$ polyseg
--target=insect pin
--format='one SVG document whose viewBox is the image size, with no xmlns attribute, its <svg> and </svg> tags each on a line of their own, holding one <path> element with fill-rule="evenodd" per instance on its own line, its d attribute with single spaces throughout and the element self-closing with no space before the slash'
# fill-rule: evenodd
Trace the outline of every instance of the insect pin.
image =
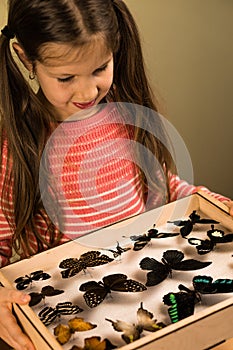
<svg viewBox="0 0 233 350">
<path fill-rule="evenodd" d="M 40 311 L 38 315 L 43 324 L 46 326 L 50 325 L 53 322 L 58 318 L 59 318 L 63 315 L 68 315 L 75 314 L 79 313 L 83 311 L 78 305 L 74 305 L 70 302 L 62 302 L 57 304 L 54 308 L 48 306 L 44 308 Z"/>
<path fill-rule="evenodd" d="M 100 251 L 90 251 L 83 254 L 78 258 L 69 258 L 62 261 L 59 265 L 60 268 L 65 269 L 65 270 L 61 272 L 62 278 L 67 278 L 72 277 L 79 273 L 79 272 L 84 271 L 89 267 L 93 267 L 101 265 L 106 264 L 114 260 L 108 256 L 103 254 L 102 253 L 102 256 Z"/>
<path fill-rule="evenodd" d="M 131 343 L 136 340 L 140 338 L 142 332 L 144 331 L 155 332 L 165 327 L 166 326 L 165 324 L 161 322 L 157 323 L 157 320 L 152 318 L 155 316 L 150 312 L 143 308 L 143 303 L 141 302 L 139 309 L 138 307 L 137 316 L 137 323 L 130 323 L 123 321 L 120 320 L 114 321 L 110 319 L 106 318 L 105 319 L 111 323 L 114 329 L 115 330 L 119 332 L 123 332 L 122 337 L 123 340 L 127 343 Z"/>
<path fill-rule="evenodd" d="M 113 291 L 122 292 L 141 292 L 147 289 L 143 284 L 137 281 L 130 279 L 124 274 L 114 274 L 103 277 L 102 281 L 97 282 L 95 281 L 91 281 L 84 283 L 80 286 L 79 290 L 84 292 L 84 299 L 87 305 L 92 308 L 98 305 L 105 299 L 107 295 Z"/>
<path fill-rule="evenodd" d="M 162 258 L 160 262 L 153 258 L 146 257 L 141 260 L 139 264 L 141 269 L 146 270 L 152 270 L 147 273 L 147 279 L 146 286 L 152 286 L 156 285 L 160 283 L 167 278 L 171 274 L 173 269 L 174 270 L 187 271 L 200 269 L 204 268 L 210 265 L 213 262 L 204 262 L 192 259 L 183 260 L 184 256 L 183 252 L 176 250 L 168 250 L 163 253 Z"/>
<path fill-rule="evenodd" d="M 216 224 L 220 223 L 212 219 L 205 218 L 201 218 L 196 212 L 196 210 L 195 210 L 189 215 L 189 219 L 187 220 L 182 220 L 168 221 L 168 223 L 172 223 L 177 226 L 181 227 L 180 232 L 182 237 L 185 238 L 191 233 L 195 224 Z"/>
<path fill-rule="evenodd" d="M 40 281 L 48 279 L 51 277 L 48 273 L 43 272 L 43 270 L 40 270 L 32 272 L 29 274 L 24 276 L 18 277 L 20 278 L 15 279 L 16 287 L 18 290 L 22 290 L 25 289 L 35 281 Z"/>
<path fill-rule="evenodd" d="M 124 248 L 120 246 L 119 242 L 117 242 L 117 245 L 115 250 L 113 249 L 106 249 L 109 251 L 113 254 L 113 256 L 115 259 L 119 257 L 125 252 L 129 250 L 131 250 L 131 248 L 129 247 Z"/>
</svg>

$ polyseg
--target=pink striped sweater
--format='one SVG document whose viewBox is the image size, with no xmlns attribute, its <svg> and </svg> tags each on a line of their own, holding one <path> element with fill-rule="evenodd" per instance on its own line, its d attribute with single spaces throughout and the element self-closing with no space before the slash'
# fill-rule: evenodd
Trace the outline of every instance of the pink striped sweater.
<svg viewBox="0 0 233 350">
<path fill-rule="evenodd" d="M 165 204 L 157 193 L 151 193 L 145 202 L 137 166 L 135 163 L 129 129 L 125 125 L 116 109 L 107 105 L 105 109 L 88 118 L 77 120 L 69 120 L 58 127 L 53 134 L 46 147 L 43 158 L 48 165 L 50 186 L 48 190 L 48 181 L 41 174 L 41 192 L 46 211 L 50 218 L 59 210 L 59 223 L 55 221 L 57 225 L 57 234 L 61 230 L 64 234 L 61 243 L 96 229 L 140 213 L 157 205 Z M 12 238 L 14 231 L 14 221 L 12 195 L 12 184 L 9 184 L 10 201 L 1 203 L 0 212 L 0 267 L 9 263 L 12 255 Z M 170 175 L 170 191 L 171 201 L 184 197 L 202 189 L 222 201 L 228 199 L 220 195 L 212 193 L 203 186 L 196 187 L 181 180 L 175 175 Z M 0 182 L 1 193 L 6 170 L 7 154 L 7 141 L 3 146 Z M 38 214 L 34 218 L 37 229 L 48 240 L 47 226 L 43 217 Z M 37 253 L 37 244 L 32 232 L 29 232 L 31 248 Z M 24 258 L 23 251 L 21 258 Z M 48 198 L 46 194 L 51 194 Z"/>
</svg>

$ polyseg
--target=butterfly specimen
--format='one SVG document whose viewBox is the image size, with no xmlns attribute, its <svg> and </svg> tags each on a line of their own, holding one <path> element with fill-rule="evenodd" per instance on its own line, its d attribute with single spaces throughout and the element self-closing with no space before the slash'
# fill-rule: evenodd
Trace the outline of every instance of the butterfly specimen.
<svg viewBox="0 0 233 350">
<path fill-rule="evenodd" d="M 123 253 L 131 249 L 130 247 L 124 248 L 121 247 L 118 241 L 117 244 L 117 245 L 115 250 L 111 249 L 109 249 L 107 250 L 113 253 L 113 257 L 116 258 L 122 255 L 122 253 Z"/>
<path fill-rule="evenodd" d="M 190 234 L 193 229 L 193 226 L 196 224 L 216 224 L 220 223 L 212 219 L 208 219 L 204 218 L 201 219 L 200 215 L 196 214 L 196 210 L 195 210 L 189 215 L 189 219 L 187 220 L 181 220 L 169 221 L 167 222 L 172 223 L 177 226 L 182 226 L 180 230 L 181 236 L 184 238 Z"/>
<path fill-rule="evenodd" d="M 204 262 L 192 259 L 189 259 L 182 261 L 185 258 L 183 252 L 176 250 L 168 250 L 163 253 L 162 262 L 160 262 L 153 258 L 146 257 L 141 260 L 140 265 L 141 269 L 146 270 L 152 270 L 147 273 L 147 279 L 146 286 L 152 286 L 156 285 L 160 283 L 167 278 L 170 273 L 171 276 L 172 270 L 178 270 L 185 271 L 201 269 L 211 264 L 211 262 Z"/>
<path fill-rule="evenodd" d="M 81 255 L 79 259 L 75 258 L 69 258 L 62 261 L 59 265 L 60 268 L 67 269 L 61 272 L 62 276 L 62 278 L 67 278 L 75 276 L 77 274 L 83 270 L 84 271 L 89 267 L 93 267 L 105 264 L 115 260 L 106 255 L 101 255 L 101 252 L 97 251 L 90 251 Z"/>
<path fill-rule="evenodd" d="M 131 241 L 135 241 L 133 249 L 134 251 L 138 251 L 144 248 L 151 240 L 152 239 L 165 238 L 178 236 L 180 234 L 176 233 L 168 233 L 160 232 L 156 229 L 155 228 L 155 224 L 153 228 L 148 230 L 147 234 L 140 235 L 136 235 L 130 236 Z"/>
<path fill-rule="evenodd" d="M 94 281 L 90 281 L 82 284 L 79 289 L 79 290 L 84 292 L 84 299 L 87 305 L 92 308 L 100 304 L 111 291 L 126 292 L 141 292 L 147 289 L 143 284 L 137 281 L 130 279 L 124 274 L 110 274 L 112 275 L 105 276 L 102 280 L 98 282 Z"/>
<path fill-rule="evenodd" d="M 55 308 L 49 307 L 48 306 L 41 310 L 38 315 L 45 326 L 47 326 L 49 325 L 59 317 L 62 315 L 68 315 L 75 314 L 79 313 L 83 311 L 78 305 L 74 305 L 70 302 L 61 302 L 56 305 Z"/>
<path fill-rule="evenodd" d="M 31 296 L 31 299 L 29 303 L 29 306 L 33 306 L 36 305 L 42 301 L 46 297 L 55 296 L 65 292 L 62 290 L 54 289 L 54 287 L 48 285 L 43 287 L 40 293 L 34 292 L 28 294 Z"/>
<path fill-rule="evenodd" d="M 74 318 L 68 321 L 68 326 L 66 325 L 60 324 L 54 328 L 54 335 L 55 335 L 58 342 L 62 345 L 68 342 L 72 335 L 76 332 L 88 331 L 98 326 L 94 324 L 92 324 L 84 321 L 83 318 Z"/>
<path fill-rule="evenodd" d="M 140 338 L 140 336 L 143 331 L 144 330 L 148 331 L 153 332 L 160 330 L 160 329 L 165 327 L 166 325 L 161 322 L 156 324 L 157 320 L 153 320 L 153 314 L 145 309 L 143 307 L 143 303 L 141 303 L 140 307 L 137 312 L 137 322 L 136 324 L 118 320 L 117 321 L 113 321 L 107 318 L 105 319 L 111 323 L 114 329 L 115 330 L 119 332 L 123 332 L 122 338 L 126 343 L 130 343 Z"/>
<path fill-rule="evenodd" d="M 216 245 L 216 244 L 233 242 L 233 233 L 230 233 L 225 235 L 223 230 L 216 229 L 215 230 L 214 225 L 211 225 L 211 229 L 207 231 L 207 236 L 210 238 L 204 240 L 197 238 L 190 238 L 188 239 L 188 243 L 192 245 L 195 245 L 197 250 L 198 254 L 203 255 L 208 253 L 213 250 Z"/>
<path fill-rule="evenodd" d="M 92 336 L 92 337 L 84 339 L 84 347 L 80 347 L 75 345 L 69 350 L 111 350 L 117 348 L 117 346 L 113 345 L 106 337 L 105 339 L 101 341 L 101 338 L 98 336 Z"/>
<path fill-rule="evenodd" d="M 22 290 L 27 288 L 29 285 L 33 283 L 33 281 L 39 281 L 49 279 L 51 276 L 47 273 L 43 272 L 42 270 L 38 270 L 38 271 L 33 272 L 28 275 L 23 276 L 18 278 L 14 281 L 16 283 L 16 287 L 18 290 Z"/>
<path fill-rule="evenodd" d="M 191 290 L 184 286 L 185 285 L 180 284 L 178 287 L 180 291 L 175 293 L 171 292 L 165 295 L 164 294 L 163 300 L 164 304 L 169 306 L 168 310 L 168 314 L 169 314 L 171 322 L 174 323 L 178 322 L 178 321 L 194 314 L 194 307 L 196 303 L 200 302 L 201 299 L 199 295 L 196 291 Z"/>
<path fill-rule="evenodd" d="M 218 279 L 214 281 L 212 277 L 203 275 L 205 276 L 198 275 L 193 278 L 193 285 L 196 292 L 203 294 L 207 294 L 228 293 L 232 293 L 233 291 L 233 280 L 231 279 Z"/>
</svg>

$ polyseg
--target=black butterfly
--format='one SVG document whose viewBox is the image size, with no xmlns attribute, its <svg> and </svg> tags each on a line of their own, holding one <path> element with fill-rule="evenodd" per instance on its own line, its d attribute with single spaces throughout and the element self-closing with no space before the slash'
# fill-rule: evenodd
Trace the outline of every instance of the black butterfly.
<svg viewBox="0 0 233 350">
<path fill-rule="evenodd" d="M 31 296 L 31 299 L 29 303 L 29 306 L 33 306 L 36 305 L 42 301 L 46 297 L 55 296 L 65 292 L 62 290 L 54 289 L 54 287 L 47 285 L 49 286 L 45 286 L 42 288 L 40 293 L 34 292 L 28 294 Z"/>
<path fill-rule="evenodd" d="M 143 331 L 144 330 L 152 332 L 158 331 L 166 326 L 165 324 L 161 322 L 157 323 L 156 324 L 157 320 L 153 320 L 153 314 L 145 309 L 143 307 L 143 303 L 141 303 L 140 307 L 137 312 L 137 322 L 136 324 L 118 320 L 116 321 L 112 321 L 111 319 L 105 318 L 107 321 L 111 322 L 112 325 L 114 329 L 115 330 L 119 332 L 123 332 L 122 338 L 127 344 L 132 342 L 140 338 L 140 336 Z"/>
<path fill-rule="evenodd" d="M 80 286 L 79 290 L 84 292 L 84 298 L 87 305 L 92 308 L 97 306 L 99 304 L 104 300 L 108 293 L 111 293 L 111 291 L 126 292 L 141 292 L 147 289 L 143 284 L 134 280 L 130 279 L 124 274 L 113 274 L 103 277 L 102 281 L 97 282 L 95 281 L 91 281 L 84 283 Z"/>
<path fill-rule="evenodd" d="M 170 306 L 168 309 L 168 313 L 170 317 L 171 322 L 174 323 L 178 322 L 178 321 L 194 314 L 194 308 L 195 304 L 201 301 L 201 299 L 199 295 L 196 291 L 191 290 L 184 286 L 185 285 L 180 284 L 178 287 L 180 291 L 175 293 L 171 292 L 165 295 L 164 294 L 163 300 L 164 304 Z"/>
<path fill-rule="evenodd" d="M 193 229 L 193 226 L 196 224 L 216 224 L 220 223 L 212 219 L 207 219 L 203 218 L 201 219 L 200 215 L 196 214 L 196 210 L 195 210 L 189 215 L 189 219 L 187 220 L 181 220 L 169 221 L 167 222 L 172 223 L 177 226 L 182 226 L 180 230 L 181 235 L 183 238 L 187 238 L 185 237 L 190 234 Z"/>
<path fill-rule="evenodd" d="M 170 237 L 174 237 L 180 234 L 176 233 L 168 233 L 160 232 L 154 227 L 151 229 L 149 229 L 147 234 L 140 235 L 136 235 L 130 236 L 131 241 L 135 241 L 133 249 L 134 251 L 138 251 L 144 248 L 151 240 L 152 239 L 166 238 Z"/>
<path fill-rule="evenodd" d="M 213 250 L 217 243 L 226 243 L 233 242 L 233 233 L 230 233 L 226 235 L 225 236 L 224 231 L 217 229 L 214 228 L 214 225 L 211 225 L 211 230 L 207 230 L 207 236 L 210 238 L 204 240 L 197 238 L 190 238 L 188 239 L 188 243 L 192 245 L 195 245 L 197 250 L 198 254 L 203 255 L 208 253 Z"/>
<path fill-rule="evenodd" d="M 207 294 L 228 293 L 232 293 L 233 291 L 233 280 L 231 279 L 218 279 L 214 281 L 212 277 L 203 275 L 205 276 L 198 275 L 193 278 L 193 285 L 196 292 L 203 294 Z"/>
<path fill-rule="evenodd" d="M 59 265 L 60 268 L 67 269 L 61 272 L 62 276 L 62 278 L 67 278 L 72 277 L 77 274 L 81 271 L 85 271 L 88 267 L 93 267 L 105 264 L 115 260 L 106 255 L 101 255 L 101 252 L 97 251 L 90 251 L 81 255 L 79 259 L 75 258 L 69 258 L 62 261 Z"/>
<path fill-rule="evenodd" d="M 14 281 L 16 283 L 16 287 L 18 290 L 22 290 L 27 288 L 29 285 L 33 283 L 33 281 L 39 281 L 49 279 L 51 276 L 47 273 L 43 272 L 42 270 L 38 270 L 38 271 L 33 272 L 28 275 L 23 276 L 18 278 Z"/>
<path fill-rule="evenodd" d="M 45 326 L 47 326 L 49 325 L 59 317 L 62 315 L 68 315 L 75 314 L 79 313 L 83 311 L 78 305 L 74 305 L 70 302 L 61 302 L 56 305 L 55 308 L 49 307 L 48 306 L 44 308 L 40 311 L 38 315 Z"/>
<path fill-rule="evenodd" d="M 183 261 L 184 256 L 183 252 L 176 250 L 168 250 L 163 253 L 163 256 L 160 262 L 153 258 L 146 257 L 141 260 L 140 265 L 141 269 L 146 270 L 151 270 L 147 275 L 147 279 L 146 286 L 152 286 L 156 285 L 160 283 L 167 278 L 170 273 L 171 276 L 172 270 L 178 270 L 185 271 L 201 269 L 211 264 L 211 262 L 204 262 L 192 259 L 188 259 Z"/>
<path fill-rule="evenodd" d="M 121 247 L 118 241 L 117 243 L 116 250 L 110 249 L 107 250 L 113 253 L 113 257 L 116 258 L 120 256 L 121 256 L 121 254 L 131 249 L 130 247 L 124 248 Z"/>
</svg>

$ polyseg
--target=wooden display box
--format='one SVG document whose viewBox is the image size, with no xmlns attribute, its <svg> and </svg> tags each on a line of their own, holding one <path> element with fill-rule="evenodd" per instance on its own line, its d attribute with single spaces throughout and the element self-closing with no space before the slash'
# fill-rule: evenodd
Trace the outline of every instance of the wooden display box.
<svg viewBox="0 0 233 350">
<path fill-rule="evenodd" d="M 59 265 L 60 261 L 68 257 L 79 257 L 82 253 L 95 249 L 102 249 L 102 254 L 107 248 L 116 246 L 117 241 L 123 246 L 133 244 L 129 239 L 124 241 L 123 236 L 128 237 L 133 234 L 139 234 L 146 233 L 155 223 L 157 229 L 166 227 L 167 222 L 185 217 L 195 210 L 203 216 L 218 220 L 227 232 L 233 232 L 233 220 L 230 216 L 225 206 L 211 197 L 200 192 L 198 193 L 156 209 L 147 212 L 140 215 L 91 233 L 76 240 L 64 244 L 56 248 L 44 252 L 27 259 L 8 265 L 0 270 L 0 281 L 4 287 L 15 288 L 14 280 L 18 277 L 40 269 L 46 272 L 54 271 Z M 125 350 L 139 349 L 146 350 L 186 350 L 211 349 L 222 342 L 233 337 L 233 294 L 229 294 L 222 299 L 199 311 L 195 311 L 194 315 L 166 327 L 154 333 L 147 332 L 145 336 L 130 344 L 126 344 L 122 341 L 118 348 Z M 63 347 L 58 343 L 50 330 L 44 326 L 34 310 L 28 306 L 14 305 L 14 310 L 22 327 L 32 340 L 38 350 L 54 350 L 71 349 L 73 344 Z M 184 252 L 186 259 L 189 252 L 193 251 L 193 258 L 201 260 L 212 261 L 216 260 L 215 267 L 219 266 L 220 274 L 213 270 L 197 270 L 191 274 L 212 275 L 216 272 L 218 278 L 233 278 L 233 259 L 232 254 L 233 243 L 226 244 L 222 244 L 221 248 L 204 256 L 198 256 L 194 247 L 190 247 Z M 145 308 L 154 314 L 155 318 L 161 321 L 160 316 L 154 311 L 153 306 L 157 303 L 161 303 L 161 295 L 169 290 L 166 281 L 161 283 L 156 297 L 148 292 L 145 301 Z M 142 299 L 141 294 L 134 305 L 133 313 L 130 304 L 119 305 L 119 315 L 104 316 L 114 320 L 119 319 L 127 321 L 127 315 L 132 315 L 136 323 L 136 313 L 139 303 Z M 152 245 L 156 245 L 156 249 L 160 249 L 160 253 L 155 256 L 157 260 L 163 251 L 170 248 L 185 251 L 176 242 L 176 238 L 167 239 L 153 241 Z M 69 287 L 74 285 L 74 292 L 78 291 L 77 283 L 82 283 L 84 278 L 91 280 L 90 276 L 77 275 L 68 280 Z M 101 276 L 113 273 L 110 267 L 111 263 L 94 269 L 100 270 Z M 84 338 L 94 335 L 99 335 L 103 339 L 107 334 L 98 333 L 97 328 L 86 334 Z M 153 247 L 149 246 L 141 251 L 144 255 L 153 256 Z M 122 261 L 119 261 L 114 265 L 121 272 L 126 254 L 121 256 Z M 78 333 L 74 343 L 82 347 L 83 343 Z M 89 311 L 89 318 L 98 312 L 99 306 Z M 111 329 L 111 333 L 120 339 L 122 334 Z M 128 307 L 126 315 L 118 316 Z M 222 253 L 223 247 L 227 246 L 226 253 Z M 146 276 L 146 271 L 141 271 L 141 275 Z M 174 231 L 179 232 L 178 227 L 173 227 Z M 104 301 L 101 311 L 105 304 L 111 304 Z M 113 294 L 113 301 L 118 298 Z M 59 302 L 62 296 L 57 296 Z M 113 342 L 111 336 L 106 336 Z M 133 297 L 127 295 L 128 300 Z M 82 313 L 76 317 L 83 317 Z M 139 266 L 134 265 L 137 271 Z M 128 273 L 132 279 L 132 273 Z M 47 280 L 44 285 L 49 284 Z M 152 302 L 148 300 L 153 297 Z M 227 269 L 223 270 L 226 264 Z M 163 310 L 167 310 L 165 305 Z"/>
</svg>

